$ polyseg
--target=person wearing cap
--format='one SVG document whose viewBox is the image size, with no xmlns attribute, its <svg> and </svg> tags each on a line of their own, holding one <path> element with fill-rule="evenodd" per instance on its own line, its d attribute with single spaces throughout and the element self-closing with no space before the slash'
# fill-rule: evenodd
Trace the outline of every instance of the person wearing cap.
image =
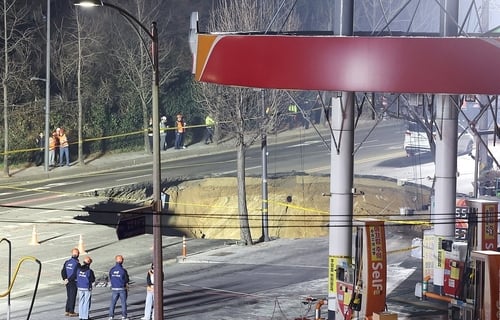
<svg viewBox="0 0 500 320">
<path fill-rule="evenodd" d="M 212 117 L 209 116 L 211 115 L 207 115 L 205 119 L 206 132 L 205 133 L 205 144 L 213 143 L 213 134 L 214 130 L 215 122 Z"/>
<path fill-rule="evenodd" d="M 166 116 L 162 116 L 161 119 L 159 126 L 160 132 L 160 150 L 164 151 L 167 150 L 166 138 L 167 134 L 167 129 L 168 127 L 167 122 L 167 118 Z"/>
<path fill-rule="evenodd" d="M 74 312 L 76 300 L 77 290 L 77 276 L 80 265 L 78 258 L 79 258 L 79 250 L 76 248 L 72 248 L 71 258 L 65 261 L 62 268 L 61 272 L 61 276 L 63 280 L 66 287 L 67 296 L 66 303 L 65 311 L 65 315 L 71 317 L 75 317 L 79 315 Z"/>
<path fill-rule="evenodd" d="M 175 149 L 185 149 L 186 147 L 184 144 L 184 137 L 186 124 L 182 115 L 181 114 L 177 114 L 176 118 L 175 127 L 175 134 L 176 132 L 175 141 Z"/>
<path fill-rule="evenodd" d="M 79 316 L 80 320 L 89 320 L 89 315 L 91 303 L 91 295 L 93 283 L 95 282 L 95 276 L 94 272 L 90 267 L 92 260 L 89 256 L 86 256 L 83 261 L 83 265 L 79 268 L 77 278 L 77 282 L 79 301 Z"/>
<path fill-rule="evenodd" d="M 129 276 L 127 270 L 123 267 L 123 263 L 124 259 L 122 255 L 116 255 L 115 258 L 116 265 L 110 269 L 109 274 L 109 279 L 111 284 L 112 296 L 111 303 L 109 309 L 109 320 L 113 320 L 115 308 L 118 299 L 120 299 L 122 315 L 122 320 L 128 320 L 127 315 L 127 293 L 129 281 Z"/>
</svg>

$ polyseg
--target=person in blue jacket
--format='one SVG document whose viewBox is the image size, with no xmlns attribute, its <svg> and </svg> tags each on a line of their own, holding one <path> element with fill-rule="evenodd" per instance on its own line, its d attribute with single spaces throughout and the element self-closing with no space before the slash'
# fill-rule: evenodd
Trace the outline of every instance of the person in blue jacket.
<svg viewBox="0 0 500 320">
<path fill-rule="evenodd" d="M 77 285 L 76 280 L 78 272 L 80 265 L 78 258 L 79 258 L 79 251 L 77 248 L 73 248 L 72 251 L 71 258 L 65 261 L 62 268 L 61 272 L 61 276 L 63 280 L 66 287 L 67 296 L 65 310 L 65 315 L 71 317 L 75 317 L 79 315 L 74 312 L 76 300 L 77 290 Z"/>
<path fill-rule="evenodd" d="M 112 320 L 114 316 L 115 307 L 118 299 L 120 299 L 122 315 L 122 320 L 128 320 L 127 313 L 127 295 L 129 280 L 129 276 L 127 270 L 123 267 L 123 263 L 124 259 L 122 255 L 117 255 L 115 258 L 116 265 L 110 269 L 109 274 L 109 280 L 111 284 L 112 296 L 111 303 L 109 309 L 109 319 Z"/>
<path fill-rule="evenodd" d="M 94 272 L 90 267 L 92 260 L 89 256 L 86 256 L 83 262 L 83 265 L 79 268 L 77 278 L 77 283 L 79 299 L 79 316 L 80 320 L 88 320 L 91 304 L 91 296 L 93 284 L 95 281 L 95 276 Z"/>
</svg>

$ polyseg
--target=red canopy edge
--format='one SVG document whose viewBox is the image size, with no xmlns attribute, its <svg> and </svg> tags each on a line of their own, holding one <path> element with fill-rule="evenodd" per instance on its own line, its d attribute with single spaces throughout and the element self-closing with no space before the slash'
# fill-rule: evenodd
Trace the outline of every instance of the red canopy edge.
<svg viewBox="0 0 500 320">
<path fill-rule="evenodd" d="M 423 93 L 451 94 L 500 94 L 499 78 L 500 74 L 500 38 L 439 38 L 417 37 L 358 37 L 283 35 L 198 34 L 197 50 L 195 58 L 195 80 L 233 86 L 282 89 L 372 92 Z"/>
</svg>

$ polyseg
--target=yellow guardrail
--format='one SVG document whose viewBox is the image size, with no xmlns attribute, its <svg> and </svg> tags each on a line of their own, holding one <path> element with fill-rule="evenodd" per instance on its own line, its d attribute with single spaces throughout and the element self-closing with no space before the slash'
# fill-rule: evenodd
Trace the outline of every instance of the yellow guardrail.
<svg viewBox="0 0 500 320">
<path fill-rule="evenodd" d="M 22 264 L 26 261 L 35 261 L 38 265 L 38 272 L 33 292 L 32 300 L 30 306 L 26 320 L 30 320 L 29 319 L 31 315 L 39 283 L 41 274 L 41 262 L 37 258 L 30 256 L 26 256 L 21 258 L 18 263 L 12 278 L 11 277 L 11 272 L 10 268 L 11 264 L 11 242 L 5 238 L 0 239 L 0 243 L 4 241 L 8 242 L 9 248 L 9 267 L 7 271 L 9 276 L 7 277 L 9 282 L 8 287 L 6 291 L 0 294 L 0 298 L 8 297 L 8 311 L 7 320 L 11 319 L 10 318 L 10 294 L 17 278 L 20 269 Z"/>
</svg>

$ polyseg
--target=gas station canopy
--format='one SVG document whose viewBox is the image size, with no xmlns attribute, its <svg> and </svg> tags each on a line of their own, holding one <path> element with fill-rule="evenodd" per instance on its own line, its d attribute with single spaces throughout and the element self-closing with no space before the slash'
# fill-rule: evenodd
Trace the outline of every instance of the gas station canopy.
<svg viewBox="0 0 500 320">
<path fill-rule="evenodd" d="M 224 34 L 197 34 L 194 66 L 195 80 L 233 86 L 282 89 L 373 92 L 424 93 L 449 94 L 483 94 L 496 95 L 500 94 L 500 38 L 374 37 L 355 37 L 312 35 Z"/>
</svg>

